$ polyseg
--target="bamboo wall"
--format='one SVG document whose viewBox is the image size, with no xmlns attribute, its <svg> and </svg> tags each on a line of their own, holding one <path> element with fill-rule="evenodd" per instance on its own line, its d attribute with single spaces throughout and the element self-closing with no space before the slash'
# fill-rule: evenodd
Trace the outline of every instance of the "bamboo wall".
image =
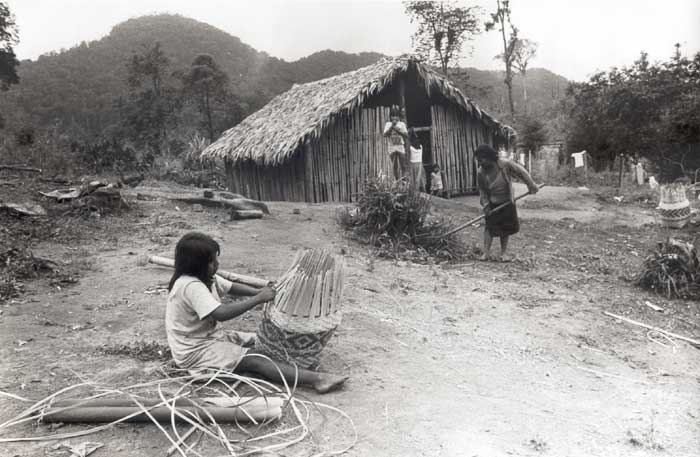
<svg viewBox="0 0 700 457">
<path fill-rule="evenodd" d="M 431 132 L 431 148 L 433 156 L 433 162 L 439 164 L 444 176 L 444 187 L 448 192 L 461 194 L 475 191 L 477 187 L 476 180 L 476 164 L 474 158 L 474 153 L 477 147 L 482 144 L 489 144 L 494 146 L 494 137 L 482 123 L 454 106 L 434 105 L 431 108 L 432 127 Z"/>
<path fill-rule="evenodd" d="M 262 167 L 250 161 L 227 167 L 230 191 L 263 201 L 350 202 L 361 191 L 366 180 L 381 174 L 392 175 L 387 142 L 383 136 L 383 127 L 389 119 L 389 107 L 380 107 L 357 109 L 352 114 L 336 118 L 335 122 L 324 130 L 319 138 L 312 139 L 295 153 L 290 160 L 280 165 Z M 445 176 L 445 189 L 460 194 L 476 190 L 476 168 L 474 160 L 474 152 L 478 145 L 485 143 L 493 145 L 493 137 L 481 123 L 454 106 L 433 105 L 431 109 L 432 126 L 431 131 L 431 148 L 434 162 L 439 164 Z"/>
<path fill-rule="evenodd" d="M 312 177 L 307 184 L 308 201 L 318 202 L 323 201 L 348 202 L 354 200 L 356 195 L 361 191 L 367 179 L 382 173 L 390 173 L 390 164 L 387 143 L 383 136 L 384 125 L 389 119 L 389 108 L 385 107 L 358 109 L 349 116 L 337 119 L 335 123 L 325 130 L 320 138 L 311 141 L 304 158 L 307 175 Z"/>
</svg>

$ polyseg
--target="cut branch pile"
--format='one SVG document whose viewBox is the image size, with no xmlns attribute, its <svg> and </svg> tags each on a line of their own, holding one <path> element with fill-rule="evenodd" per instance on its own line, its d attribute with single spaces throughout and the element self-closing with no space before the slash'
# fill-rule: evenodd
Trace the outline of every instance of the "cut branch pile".
<svg viewBox="0 0 700 457">
<path fill-rule="evenodd" d="M 338 221 L 340 225 L 352 231 L 355 238 L 377 247 L 381 256 L 392 257 L 409 256 L 413 252 L 413 257 L 426 255 L 451 260 L 464 257 L 467 251 L 463 241 L 456 235 L 440 236 L 447 233 L 456 226 L 450 221 L 435 219 L 429 216 L 431 205 L 430 196 L 412 190 L 403 182 L 393 182 L 385 177 L 378 177 L 367 182 L 363 191 L 358 198 L 357 207 L 350 209 L 346 209 L 339 214 Z"/>
<path fill-rule="evenodd" d="M 354 423 L 346 413 L 332 406 L 300 399 L 295 394 L 295 385 L 280 388 L 268 382 L 246 377 L 224 370 L 220 370 L 206 375 L 194 376 L 183 371 L 168 377 L 125 387 L 106 386 L 84 380 L 78 384 L 69 386 L 37 402 L 11 393 L 0 391 L 0 395 L 30 405 L 20 413 L 0 424 L 0 443 L 63 440 L 94 434 L 125 422 L 151 422 L 167 439 L 171 446 L 165 455 L 176 452 L 183 457 L 202 455 L 198 446 L 207 440 L 223 447 L 223 455 L 240 456 L 278 452 L 299 443 L 312 447 L 315 455 L 339 455 L 353 447 L 357 439 Z M 324 419 L 328 419 L 322 409 L 338 414 L 348 421 L 352 442 L 336 450 L 326 448 L 327 439 L 317 441 L 320 430 L 315 427 L 314 434 L 310 433 L 309 422 L 319 414 Z M 36 436 L 34 427 L 27 427 L 31 422 L 102 423 L 70 432 Z M 9 428 L 24 436 L 8 437 Z"/>
<path fill-rule="evenodd" d="M 101 181 L 94 181 L 87 184 L 72 188 L 55 190 L 50 192 L 39 192 L 41 195 L 58 203 L 71 202 L 73 210 L 78 210 L 88 212 L 97 212 L 103 214 L 117 212 L 123 209 L 128 209 L 128 205 L 122 197 L 120 190 L 113 184 L 108 184 Z"/>
<path fill-rule="evenodd" d="M 670 238 L 666 241 L 658 244 L 657 249 L 643 261 L 640 271 L 635 278 L 636 284 L 643 288 L 664 294 L 669 298 L 689 298 L 693 299 L 700 298 L 700 264 L 695 246 L 691 243 Z"/>
</svg>

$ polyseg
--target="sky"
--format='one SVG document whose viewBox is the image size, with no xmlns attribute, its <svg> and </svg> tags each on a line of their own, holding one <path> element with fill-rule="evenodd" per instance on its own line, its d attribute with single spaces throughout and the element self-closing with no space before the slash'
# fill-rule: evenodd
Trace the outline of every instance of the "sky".
<svg viewBox="0 0 700 457">
<path fill-rule="evenodd" d="M 394 56 L 411 51 L 411 35 L 415 28 L 406 15 L 402 3 L 397 0 L 370 1 L 366 0 L 127 0 L 1 0 L 10 6 L 19 29 L 20 43 L 14 48 L 19 59 L 35 59 L 42 54 L 106 36 L 113 26 L 130 18 L 157 13 L 175 13 L 208 23 L 239 38 L 256 49 L 289 61 L 326 49 L 349 52 L 372 51 Z M 632 64 L 642 50 L 648 52 L 651 61 L 664 60 L 672 55 L 674 42 L 682 44 L 682 53 L 689 56 L 700 51 L 700 0 L 511 0 L 512 18 L 522 37 L 539 42 L 538 54 L 529 66 L 546 68 L 571 80 L 584 80 L 597 71 Z M 464 50 L 460 65 L 486 69 L 503 69 L 494 56 L 502 51 L 500 37 L 495 31 L 479 35 Z M 496 0 L 463 0 L 465 4 L 481 6 L 484 17 L 495 8 Z"/>
</svg>

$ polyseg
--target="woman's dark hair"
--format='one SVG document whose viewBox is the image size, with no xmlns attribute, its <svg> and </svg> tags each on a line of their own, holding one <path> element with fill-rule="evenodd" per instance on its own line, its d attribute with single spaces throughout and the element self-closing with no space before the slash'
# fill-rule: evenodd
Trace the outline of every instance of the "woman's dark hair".
<svg viewBox="0 0 700 457">
<path fill-rule="evenodd" d="M 433 164 L 432 168 L 432 172 L 436 172 L 440 170 L 439 164 L 435 163 L 436 164 Z"/>
<path fill-rule="evenodd" d="M 489 145 L 483 144 L 478 147 L 475 152 L 475 156 L 491 162 L 496 162 L 498 158 L 498 152 Z"/>
<path fill-rule="evenodd" d="M 196 277 L 205 284 L 210 289 L 214 278 L 209 276 L 208 265 L 220 252 L 220 246 L 216 241 L 207 235 L 196 232 L 191 232 L 184 235 L 178 242 L 175 249 L 175 271 L 169 283 L 168 289 L 172 290 L 173 285 L 180 276 L 185 275 Z"/>
</svg>

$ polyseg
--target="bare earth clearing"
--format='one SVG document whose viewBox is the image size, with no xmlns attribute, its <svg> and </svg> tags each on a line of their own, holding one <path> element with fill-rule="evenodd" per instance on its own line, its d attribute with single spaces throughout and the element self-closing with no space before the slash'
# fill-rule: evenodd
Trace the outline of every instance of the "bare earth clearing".
<svg viewBox="0 0 700 457">
<path fill-rule="evenodd" d="M 322 246 L 345 255 L 347 266 L 344 321 L 324 353 L 322 369 L 351 376 L 344 390 L 321 397 L 305 391 L 304 395 L 342 409 L 354 419 L 359 437 L 349 456 L 695 456 L 700 454 L 700 351 L 681 341 L 656 343 L 648 338 L 646 330 L 604 316 L 605 310 L 691 337 L 700 336 L 699 303 L 671 300 L 638 290 L 623 278 L 634 272 L 650 247 L 670 233 L 692 239 L 697 226 L 672 232 L 653 225 L 652 207 L 601 204 L 591 193 L 565 188 L 547 188 L 521 205 L 522 231 L 512 241 L 517 261 L 506 264 L 470 260 L 457 264 L 424 265 L 372 258 L 369 249 L 347 239 L 334 220 L 337 205 L 270 203 L 271 215 L 259 220 L 232 222 L 223 210 L 194 211 L 191 206 L 164 201 L 136 201 L 132 194 L 133 210 L 123 215 L 85 222 L 79 238 L 59 234 L 35 247 L 34 254 L 62 262 L 81 276 L 77 284 L 59 289 L 44 279 L 26 283 L 27 293 L 0 306 L 0 390 L 38 399 L 80 380 L 76 374 L 95 381 L 136 384 L 159 364 L 99 353 L 99 346 L 144 340 L 165 342 L 163 323 L 166 285 L 170 270 L 136 265 L 137 256 L 145 253 L 171 256 L 178 237 L 193 229 L 209 233 L 222 243 L 221 268 L 273 279 L 282 274 L 297 248 Z M 163 456 L 170 443 L 153 425 L 125 425 L 71 442 L 96 441 L 106 444 L 92 456 Z M 320 446 L 340 448 L 353 438 L 348 423 L 329 416 L 328 422 L 315 424 L 314 438 L 284 451 L 282 455 L 312 455 Z M 463 220 L 478 214 L 475 196 L 437 202 L 434 213 Z M 55 443 L 12 443 L 0 448 L 2 456 L 68 455 L 51 449 Z M 12 437 L 51 433 L 47 425 L 26 425 L 15 428 Z M 0 396 L 0 409 L 6 419 L 18 413 L 23 405 Z M 230 329 L 255 330 L 256 314 L 226 324 Z M 481 228 L 464 230 L 465 243 L 479 243 Z M 223 449 L 212 444 L 204 455 L 220 455 Z M 642 303 L 647 300 L 665 310 L 658 313 Z M 77 426 L 62 426 L 58 432 L 82 429 Z"/>
</svg>

